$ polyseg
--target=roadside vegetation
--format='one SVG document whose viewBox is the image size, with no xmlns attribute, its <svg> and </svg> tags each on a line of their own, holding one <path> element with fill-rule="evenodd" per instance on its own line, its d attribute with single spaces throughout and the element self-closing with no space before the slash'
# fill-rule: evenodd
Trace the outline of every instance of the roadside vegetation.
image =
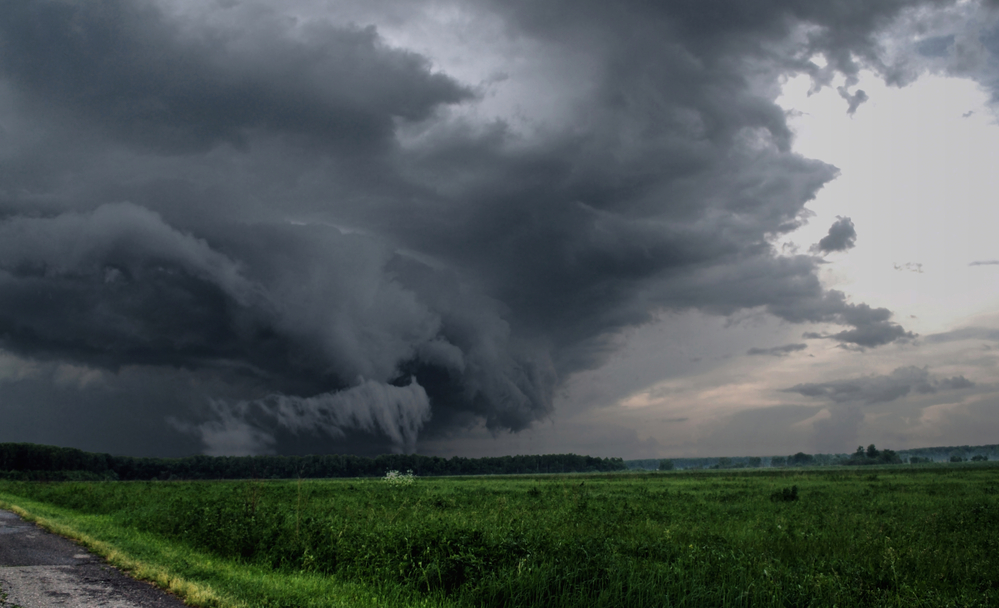
<svg viewBox="0 0 999 608">
<path fill-rule="evenodd" d="M 661 472 L 431 479 L 406 472 L 366 479 L 270 481 L 29 482 L 0 481 L 0 504 L 18 508 L 65 534 L 78 537 L 124 566 L 187 597 L 191 605 L 303 608 L 313 606 L 567 607 L 769 606 L 996 606 L 999 592 L 999 467 L 989 461 L 923 466 Z"/>
</svg>

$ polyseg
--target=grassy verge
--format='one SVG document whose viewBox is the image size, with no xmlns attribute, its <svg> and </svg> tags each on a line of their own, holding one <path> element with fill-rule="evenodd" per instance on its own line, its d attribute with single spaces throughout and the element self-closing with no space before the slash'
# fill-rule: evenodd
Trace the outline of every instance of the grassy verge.
<svg viewBox="0 0 999 608">
<path fill-rule="evenodd" d="M 21 507 L 64 534 L 78 538 L 119 565 L 202 606 L 467 606 L 634 607 L 657 606 L 996 606 L 999 591 L 999 468 L 988 466 L 728 472 L 420 479 L 409 485 L 372 480 L 233 482 L 106 482 L 42 483 L 0 482 L 0 501 Z"/>
<path fill-rule="evenodd" d="M 110 516 L 86 514 L 17 496 L 0 493 L 0 508 L 10 510 L 50 531 L 75 541 L 137 579 L 148 581 L 179 597 L 191 606 L 210 608 L 330 607 L 439 606 L 422 597 L 412 602 L 400 596 L 397 589 L 373 589 L 366 585 L 309 573 L 277 571 L 269 567 L 226 558 L 193 549 L 181 543 L 168 541 L 160 536 L 123 526 Z"/>
</svg>

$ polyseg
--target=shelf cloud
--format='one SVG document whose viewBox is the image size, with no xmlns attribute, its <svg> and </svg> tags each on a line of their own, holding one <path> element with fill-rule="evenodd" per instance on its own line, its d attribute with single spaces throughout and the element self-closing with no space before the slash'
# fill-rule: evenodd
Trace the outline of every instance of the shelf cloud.
<svg viewBox="0 0 999 608">
<path fill-rule="evenodd" d="M 183 369 L 185 386 L 228 387 L 226 397 L 205 389 L 203 404 L 160 408 L 156 414 L 213 453 L 288 452 L 306 439 L 338 451 L 357 433 L 370 451 L 417 449 L 420 437 L 446 438 L 479 424 L 496 433 L 523 430 L 555 415 L 553 397 L 570 374 L 599 367 L 613 353 L 613 335 L 649 322 L 665 311 L 697 310 L 718 316 L 756 309 L 789 323 L 837 326 L 808 336 L 869 349 L 914 338 L 886 308 L 870 306 L 822 286 L 817 255 L 780 255 L 772 243 L 807 221 L 806 203 L 839 173 L 836 167 L 795 153 L 785 113 L 773 100 L 782 75 L 804 73 L 824 87 L 836 73 L 853 79 L 862 67 L 877 70 L 888 82 L 905 82 L 911 66 L 884 53 L 878 33 L 922 2 L 709 2 L 472 1 L 461 10 L 502 22 L 503 37 L 481 39 L 481 54 L 508 43 L 524 53 L 499 78 L 476 80 L 434 62 L 429 46 L 411 48 L 376 23 L 376 11 L 419 11 L 424 3 L 347 4 L 349 22 L 318 7 L 289 16 L 267 2 L 220 3 L 195 7 L 180 2 L 9 0 L 0 5 L 0 346 L 27 361 L 68 362 L 108 372 L 105 383 L 132 369 L 162 377 L 161 391 Z M 925 386 L 925 372 L 909 368 L 885 378 L 799 386 L 788 390 L 833 400 L 886 398 Z M 845 216 L 834 224 L 812 253 L 847 251 L 857 240 L 853 221 Z M 550 93 L 559 121 L 532 104 L 532 83 L 566 74 L 574 82 Z M 747 352 L 780 357 L 807 348 L 801 343 Z M 495 101 L 502 86 L 522 87 L 522 99 Z M 851 114 L 866 97 L 859 90 L 848 97 Z M 108 388 L 107 400 L 129 400 L 132 396 Z"/>
</svg>

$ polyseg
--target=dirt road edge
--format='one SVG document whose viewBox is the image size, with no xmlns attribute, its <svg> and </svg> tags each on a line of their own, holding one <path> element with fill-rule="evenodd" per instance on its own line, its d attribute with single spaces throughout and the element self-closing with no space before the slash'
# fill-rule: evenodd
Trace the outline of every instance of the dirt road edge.
<svg viewBox="0 0 999 608">
<path fill-rule="evenodd" d="M 8 510 L 50 532 L 74 541 L 132 578 L 150 583 L 161 589 L 178 597 L 193 608 L 247 608 L 241 603 L 235 603 L 224 599 L 208 586 L 186 580 L 165 568 L 140 561 L 107 543 L 99 540 L 70 526 L 39 516 L 8 500 L 0 499 L 0 509 Z"/>
</svg>

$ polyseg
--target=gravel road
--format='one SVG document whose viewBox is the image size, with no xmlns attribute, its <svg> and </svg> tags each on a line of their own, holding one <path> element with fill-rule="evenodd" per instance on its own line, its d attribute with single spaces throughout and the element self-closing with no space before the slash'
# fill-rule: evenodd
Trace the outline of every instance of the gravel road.
<svg viewBox="0 0 999 608">
<path fill-rule="evenodd" d="M 178 599 L 148 584 L 134 580 L 69 540 L 47 532 L 9 512 L 0 510 L 0 608 L 182 608 L 186 605 Z"/>
</svg>

